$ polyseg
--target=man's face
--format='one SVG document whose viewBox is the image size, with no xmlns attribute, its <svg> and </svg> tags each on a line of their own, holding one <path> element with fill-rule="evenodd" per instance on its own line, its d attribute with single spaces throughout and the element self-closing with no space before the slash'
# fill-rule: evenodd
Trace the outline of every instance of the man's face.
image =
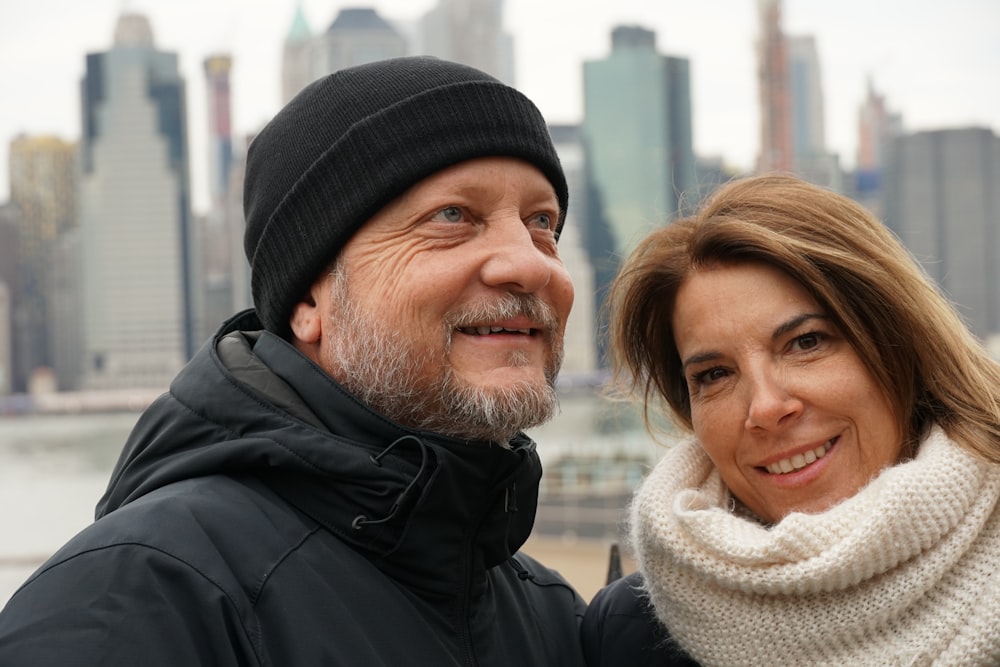
<svg viewBox="0 0 1000 667">
<path fill-rule="evenodd" d="M 346 387 L 382 414 L 404 424 L 460 438 L 506 441 L 516 432 L 549 419 L 557 408 L 553 382 L 561 362 L 564 328 L 574 295 L 570 279 L 558 255 L 553 233 L 559 217 L 558 201 L 550 182 L 532 165 L 514 158 L 482 158 L 461 163 L 419 182 L 364 224 L 341 251 L 336 272 L 317 281 L 309 301 L 300 303 L 291 321 L 300 348 Z M 317 317 L 319 338 L 300 334 L 303 314 Z"/>
</svg>

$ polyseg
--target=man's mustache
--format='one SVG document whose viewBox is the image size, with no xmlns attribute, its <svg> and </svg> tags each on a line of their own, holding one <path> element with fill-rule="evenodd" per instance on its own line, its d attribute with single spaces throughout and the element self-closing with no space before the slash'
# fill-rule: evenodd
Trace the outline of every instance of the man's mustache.
<svg viewBox="0 0 1000 667">
<path fill-rule="evenodd" d="M 555 333 L 559 325 L 558 319 L 553 308 L 536 295 L 507 293 L 505 295 L 471 304 L 449 314 L 447 323 L 451 329 L 523 317 L 532 321 L 548 337 Z"/>
</svg>

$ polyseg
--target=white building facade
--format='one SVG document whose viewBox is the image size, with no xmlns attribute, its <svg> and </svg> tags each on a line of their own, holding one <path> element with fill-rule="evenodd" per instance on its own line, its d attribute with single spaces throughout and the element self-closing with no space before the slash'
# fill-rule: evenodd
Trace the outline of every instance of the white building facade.
<svg viewBox="0 0 1000 667">
<path fill-rule="evenodd" d="M 83 127 L 80 191 L 82 266 L 81 285 L 83 353 L 82 384 L 85 389 L 109 389 L 165 387 L 195 350 L 194 324 L 197 308 L 192 237 L 184 81 L 180 78 L 176 53 L 157 51 L 147 18 L 126 13 L 119 19 L 112 48 L 108 52 L 88 54 L 83 87 Z"/>
</svg>

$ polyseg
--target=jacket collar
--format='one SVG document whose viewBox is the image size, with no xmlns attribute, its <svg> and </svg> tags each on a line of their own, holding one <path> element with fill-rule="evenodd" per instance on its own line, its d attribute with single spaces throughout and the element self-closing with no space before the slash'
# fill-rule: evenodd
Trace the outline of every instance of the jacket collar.
<svg viewBox="0 0 1000 667">
<path fill-rule="evenodd" d="M 534 521 L 541 468 L 534 442 L 520 434 L 507 449 L 487 442 L 463 441 L 403 427 L 372 411 L 287 342 L 269 332 L 236 333 L 239 327 L 254 323 L 248 315 L 221 331 L 211 351 L 215 373 L 249 381 L 255 396 L 281 394 L 287 386 L 282 407 L 267 418 L 250 422 L 260 431 L 250 434 L 238 416 L 231 426 L 249 436 L 270 438 L 303 462 L 271 468 L 259 477 L 287 501 L 376 562 L 379 567 L 413 586 L 448 595 L 461 581 L 477 581 L 476 574 L 507 559 L 526 541 Z M 217 351 L 225 335 L 243 336 L 252 350 L 239 367 L 255 369 L 255 375 L 225 367 Z"/>
</svg>

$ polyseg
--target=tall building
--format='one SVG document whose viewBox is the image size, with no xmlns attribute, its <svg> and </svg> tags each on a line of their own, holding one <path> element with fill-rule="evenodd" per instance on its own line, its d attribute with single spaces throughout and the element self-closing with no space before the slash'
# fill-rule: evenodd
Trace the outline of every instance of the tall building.
<svg viewBox="0 0 1000 667">
<path fill-rule="evenodd" d="M 758 66 L 761 107 L 761 150 L 758 159 L 758 171 L 784 171 L 794 173 L 807 180 L 840 191 L 844 190 L 838 156 L 829 152 L 826 146 L 824 104 L 820 62 L 814 36 L 786 36 L 781 25 L 781 0 L 758 0 L 761 36 L 758 46 Z"/>
<path fill-rule="evenodd" d="M 12 365 L 13 361 L 11 336 L 12 306 L 10 290 L 5 282 L 0 281 L 0 397 L 8 395 L 12 392 Z"/>
<path fill-rule="evenodd" d="M 297 7 L 290 30 L 286 37 L 283 53 L 283 102 L 287 103 L 304 86 L 326 75 L 341 69 L 374 61 L 407 55 L 409 49 L 406 38 L 372 8 L 346 8 L 341 10 L 325 32 L 318 35 L 311 35 L 301 7 Z"/>
<path fill-rule="evenodd" d="M 758 57 L 758 85 L 760 100 L 760 151 L 757 164 L 757 171 L 762 173 L 772 171 L 792 172 L 794 168 L 793 135 L 788 48 L 781 21 L 781 0 L 758 0 L 758 8 L 760 33 L 757 45 Z"/>
<path fill-rule="evenodd" d="M 22 390 L 33 372 L 52 365 L 49 314 L 51 255 L 57 237 L 76 225 L 76 144 L 53 136 L 29 136 L 21 135 L 10 143 L 10 200 L 18 210 L 18 252 L 20 273 L 16 294 L 10 295 L 14 318 L 13 345 L 16 367 L 17 389 Z"/>
<path fill-rule="evenodd" d="M 149 21 L 143 15 L 124 13 L 117 22 L 113 45 L 108 51 L 88 54 L 82 88 L 83 120 L 80 196 L 84 314 L 82 329 L 84 344 L 83 383 L 85 388 L 164 387 L 192 354 L 196 343 L 195 316 L 199 308 L 191 216 L 186 119 L 185 84 L 179 73 L 177 54 L 156 49 Z"/>
<path fill-rule="evenodd" d="M 921 132 L 899 136 L 893 143 L 894 158 L 886 172 L 886 222 L 921 263 L 927 272 L 958 307 L 972 331 L 984 339 L 1000 332 L 1000 180 L 1000 138 L 992 130 L 983 128 L 963 128 Z"/>
<path fill-rule="evenodd" d="M 0 204 L 0 397 L 16 391 L 23 392 L 26 386 L 26 378 L 15 378 L 13 327 L 14 297 L 17 288 L 19 271 L 18 252 L 18 212 L 13 204 Z"/>
<path fill-rule="evenodd" d="M 372 8 L 345 8 L 340 11 L 325 33 L 316 39 L 312 63 L 311 81 L 338 70 L 379 60 L 407 55 L 407 44 L 405 38 Z"/>
<path fill-rule="evenodd" d="M 414 24 L 388 21 L 371 7 L 351 7 L 340 10 L 328 29 L 319 35 L 312 33 L 300 2 L 296 7 L 283 47 L 282 58 L 282 102 L 286 103 L 305 86 L 321 77 L 341 69 L 378 60 L 417 54 L 434 56 L 474 66 L 509 84 L 514 85 L 514 62 L 513 37 L 502 29 L 502 0 L 439 0 L 438 4 L 433 7 Z"/>
<path fill-rule="evenodd" d="M 513 37 L 503 29 L 503 0 L 439 0 L 438 4 L 426 13 L 421 20 L 419 43 L 414 45 L 414 52 L 470 65 L 488 73 L 510 85 L 515 85 Z"/>
<path fill-rule="evenodd" d="M 585 204 L 586 176 L 585 154 L 579 125 L 555 125 L 548 128 L 566 176 L 570 203 L 559 242 L 559 254 L 572 279 L 576 296 L 566 327 L 562 379 L 592 375 L 599 367 L 596 322 L 597 305 L 594 300 L 595 274 L 585 246 L 586 208 Z"/>
<path fill-rule="evenodd" d="M 902 119 L 900 114 L 891 112 L 888 107 L 884 96 L 875 90 L 873 83 L 869 78 L 867 85 L 867 95 L 858 112 L 858 134 L 854 190 L 856 198 L 867 206 L 879 216 L 883 215 L 882 194 L 883 172 L 890 164 L 890 149 L 894 138 L 902 134 Z"/>
<path fill-rule="evenodd" d="M 247 136 L 240 140 L 234 153 L 234 160 L 230 173 L 230 186 L 225 206 L 226 226 L 229 231 L 228 238 L 230 264 L 230 300 L 232 313 L 237 312 L 253 306 L 251 287 L 250 266 L 244 251 L 244 234 L 243 183 L 245 179 L 246 157 L 247 148 L 253 136 Z"/>
<path fill-rule="evenodd" d="M 303 10 L 301 2 L 297 2 L 292 21 L 284 41 L 282 53 L 281 78 L 281 102 L 283 106 L 312 80 L 310 76 L 310 54 L 313 35 Z"/>
<path fill-rule="evenodd" d="M 825 122 L 820 68 L 815 39 L 811 36 L 788 37 L 788 47 L 789 65 L 792 136 L 793 155 L 796 163 L 825 152 Z"/>
<path fill-rule="evenodd" d="M 233 185 L 231 178 L 234 166 L 234 156 L 231 123 L 231 101 L 230 78 L 232 59 L 229 54 L 216 54 L 205 59 L 204 64 L 207 85 L 209 157 L 209 181 L 210 207 L 206 214 L 197 218 L 201 264 L 200 269 L 203 310 L 198 329 L 198 338 L 205 341 L 216 330 L 219 324 L 235 312 L 233 298 L 234 264 L 243 257 L 232 257 L 230 239 L 236 226 L 236 233 L 243 233 L 243 218 L 233 219 L 228 215 L 229 188 Z"/>
<path fill-rule="evenodd" d="M 206 78 L 209 132 L 208 131 L 209 154 L 209 192 L 212 209 L 219 207 L 225 199 L 229 185 L 229 175 L 233 158 L 230 76 L 232 68 L 232 58 L 229 54 L 219 53 L 207 57 L 203 64 Z"/>
<path fill-rule="evenodd" d="M 684 208 L 698 203 L 690 200 L 696 184 L 696 168 L 693 148 L 689 60 L 682 58 L 662 55 L 656 51 L 655 33 L 642 27 L 618 26 L 611 33 L 611 52 L 605 59 L 584 62 L 584 115 L 583 132 L 590 174 L 602 215 L 610 225 L 615 252 L 625 253 L 649 230 L 668 221 Z"/>
<path fill-rule="evenodd" d="M 870 77 L 867 84 L 867 95 L 858 111 L 858 139 L 856 159 L 856 166 L 859 171 L 879 171 L 887 164 L 889 149 L 894 138 L 902 133 L 902 115 L 890 111 L 883 95 L 877 92 Z"/>
<path fill-rule="evenodd" d="M 83 381 L 84 359 L 84 342 L 79 330 L 87 308 L 83 302 L 81 282 L 83 275 L 81 241 L 81 228 L 76 228 L 60 235 L 53 249 L 49 301 L 50 342 L 52 358 L 51 366 L 54 371 L 59 390 L 74 391 L 80 389 Z"/>
</svg>

